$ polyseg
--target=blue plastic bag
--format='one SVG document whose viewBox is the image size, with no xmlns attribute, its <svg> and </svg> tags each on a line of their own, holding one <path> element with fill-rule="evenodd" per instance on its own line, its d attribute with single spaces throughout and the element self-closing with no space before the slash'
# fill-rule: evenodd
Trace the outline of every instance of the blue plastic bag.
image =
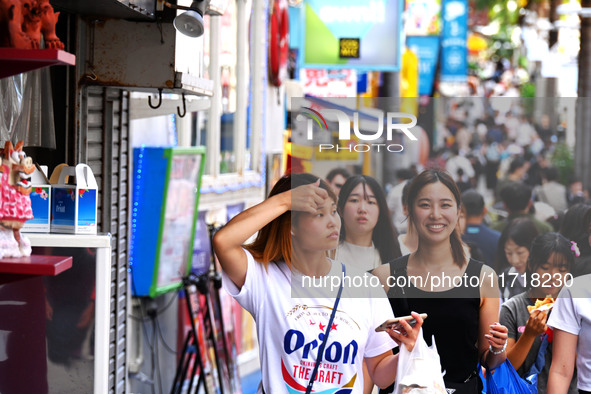
<svg viewBox="0 0 591 394">
<path fill-rule="evenodd" d="M 487 370 L 486 376 L 487 392 L 489 394 L 537 394 L 537 379 L 533 379 L 532 383 L 520 377 L 510 362 L 507 360 L 493 371 Z"/>
<path fill-rule="evenodd" d="M 488 386 L 488 382 L 482 374 L 482 368 L 480 368 L 480 377 L 484 383 L 482 393 L 482 394 L 497 393 L 517 393 L 538 394 L 537 383 L 538 385 L 538 375 L 544 367 L 545 363 L 545 357 L 549 344 L 548 339 L 546 334 L 544 334 L 541 345 L 538 352 L 535 363 L 530 368 L 525 379 L 521 379 L 508 360 L 504 363 L 508 364 L 516 377 L 522 380 L 527 387 L 528 391 L 511 391 L 511 389 L 503 390 L 502 384 L 497 383 L 503 380 L 504 383 L 508 378 L 500 376 L 509 373 L 505 372 L 501 373 L 498 378 L 495 379 L 496 369 L 492 379 L 495 391 L 488 391 L 487 386 Z"/>
</svg>

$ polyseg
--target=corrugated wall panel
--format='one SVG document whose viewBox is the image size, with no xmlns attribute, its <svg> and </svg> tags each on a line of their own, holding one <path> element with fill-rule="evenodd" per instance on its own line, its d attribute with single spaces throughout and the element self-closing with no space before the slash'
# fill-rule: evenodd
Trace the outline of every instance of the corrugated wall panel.
<svg viewBox="0 0 591 394">
<path fill-rule="evenodd" d="M 80 152 L 76 152 L 76 157 L 85 158 L 86 163 L 92 168 L 99 186 L 98 228 L 100 232 L 110 232 L 113 238 L 111 281 L 109 367 L 109 393 L 124 393 L 127 386 L 126 345 L 127 306 L 129 297 L 127 279 L 128 250 L 127 245 L 128 221 L 127 217 L 129 192 L 127 183 L 129 166 L 128 159 L 128 125 L 128 113 L 129 93 L 120 89 L 97 87 L 87 87 L 82 96 L 82 108 L 86 108 L 87 113 L 82 115 L 80 139 L 78 145 Z"/>
</svg>

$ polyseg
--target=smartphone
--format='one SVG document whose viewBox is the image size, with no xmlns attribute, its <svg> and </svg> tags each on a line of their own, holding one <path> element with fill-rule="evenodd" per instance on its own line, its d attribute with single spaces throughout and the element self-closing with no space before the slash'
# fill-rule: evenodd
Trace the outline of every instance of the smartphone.
<svg viewBox="0 0 591 394">
<path fill-rule="evenodd" d="M 387 320 L 375 329 L 376 332 L 384 331 L 389 328 L 394 330 L 399 331 L 403 330 L 403 327 L 400 321 L 405 319 L 412 328 L 416 323 L 416 319 L 412 316 L 408 315 L 410 316 L 406 316 Z M 425 313 L 419 314 L 424 321 L 428 317 L 429 316 Z"/>
</svg>

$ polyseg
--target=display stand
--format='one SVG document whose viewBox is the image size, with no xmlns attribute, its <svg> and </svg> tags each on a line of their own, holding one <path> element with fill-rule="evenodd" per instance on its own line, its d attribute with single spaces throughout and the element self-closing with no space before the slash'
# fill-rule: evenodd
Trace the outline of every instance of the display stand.
<svg viewBox="0 0 591 394">
<path fill-rule="evenodd" d="M 237 366 L 235 362 L 235 348 L 233 342 L 231 348 L 226 336 L 226 328 L 224 323 L 220 293 L 222 286 L 222 274 L 218 271 L 215 259 L 215 255 L 213 247 L 213 237 L 220 228 L 213 224 L 208 224 L 208 231 L 210 242 L 211 272 L 208 277 L 204 278 L 205 283 L 200 287 L 206 296 L 212 293 L 215 316 L 218 316 L 218 321 L 222 338 L 222 342 L 224 355 L 224 364 L 222 370 L 219 371 L 219 376 L 222 376 L 224 371 L 230 385 L 230 392 L 240 388 L 238 376 Z M 208 286 L 210 280 L 213 287 Z M 208 305 L 213 305 L 208 300 Z M 216 353 L 216 364 L 218 358 Z M 221 389 L 223 394 L 223 386 Z"/>
<path fill-rule="evenodd" d="M 0 365 L 0 392 L 47 392 L 49 386 L 47 378 L 48 365 L 46 358 L 46 342 L 45 333 L 47 311 L 45 301 L 45 288 L 44 283 L 46 277 L 55 277 L 72 267 L 72 257 L 34 255 L 26 257 L 0 259 L 0 328 L 0 332 L 4 333 L 0 338 L 0 348 L 3 353 L 3 359 Z"/>
<path fill-rule="evenodd" d="M 206 393 L 213 390 L 222 394 L 229 392 L 241 392 L 237 368 L 235 361 L 235 354 L 226 337 L 226 330 L 223 320 L 223 314 L 219 292 L 222 286 L 222 280 L 221 273 L 217 270 L 214 259 L 214 252 L 212 246 L 212 237 L 219 228 L 209 224 L 208 230 L 210 245 L 210 261 L 209 268 L 198 275 L 192 272 L 187 276 L 183 278 L 183 285 L 191 326 L 191 330 L 187 333 L 177 370 L 171 393 L 179 393 L 186 379 L 190 360 L 195 352 L 195 363 L 190 376 L 190 381 L 187 392 L 192 392 L 196 371 L 199 366 L 199 374 L 196 391 L 198 392 L 201 383 L 205 382 L 204 387 Z M 211 364 L 217 373 L 218 387 L 210 389 L 205 381 L 205 363 L 200 355 L 199 342 L 200 335 L 206 337 L 208 342 L 206 346 L 213 348 L 214 359 Z M 198 310 L 194 309 L 191 302 L 192 297 L 198 294 L 202 299 L 203 303 L 199 303 Z M 198 328 L 196 321 L 203 322 Z"/>
<path fill-rule="evenodd" d="M 192 304 L 192 296 L 195 295 L 195 289 L 197 284 L 195 278 L 189 277 L 183 278 L 183 286 L 187 307 L 189 317 L 191 325 L 191 329 L 187 334 L 181 353 L 171 391 L 171 394 L 181 393 L 183 388 L 192 359 L 193 361 L 193 367 L 191 371 L 190 380 L 187 392 L 191 392 L 195 377 L 199 373 L 195 391 L 197 394 L 202 383 L 206 394 L 209 394 L 209 390 L 205 380 L 205 364 L 202 357 L 203 352 L 199 343 L 199 334 L 195 320 L 196 318 L 196 311 L 194 311 Z"/>
<path fill-rule="evenodd" d="M 89 235 L 28 233 L 24 235 L 30 240 L 34 250 L 45 250 L 53 254 L 67 254 L 76 256 L 72 262 L 72 270 L 78 271 L 83 267 L 83 273 L 89 275 L 87 280 L 90 285 L 90 291 L 94 291 L 93 299 L 94 303 L 94 317 L 91 328 L 94 332 L 94 340 L 92 344 L 94 352 L 91 371 L 94 376 L 94 382 L 87 382 L 95 393 L 105 393 L 109 391 L 109 365 L 114 362 L 109 357 L 111 321 L 110 313 L 111 301 L 111 234 Z M 53 283 L 54 290 L 58 285 L 69 287 L 71 292 L 75 288 L 80 288 L 85 278 L 79 277 L 67 278 L 58 276 L 64 283 Z M 75 303 L 77 295 L 73 293 L 64 294 L 66 302 Z M 80 388 L 64 386 L 64 391 L 75 392 L 82 392 Z M 92 251 L 92 254 L 82 253 L 86 251 Z M 54 314 L 58 311 L 54 305 Z M 50 287 L 46 289 L 49 295 Z M 46 286 L 52 284 L 46 282 Z M 62 307 L 67 309 L 68 305 Z M 54 256 L 44 256 L 50 258 Z"/>
</svg>

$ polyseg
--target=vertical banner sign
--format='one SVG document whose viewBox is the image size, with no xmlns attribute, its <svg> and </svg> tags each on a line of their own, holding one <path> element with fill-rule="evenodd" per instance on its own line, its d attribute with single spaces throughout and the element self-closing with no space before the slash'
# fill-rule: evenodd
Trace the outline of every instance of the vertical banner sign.
<svg viewBox="0 0 591 394">
<path fill-rule="evenodd" d="M 442 5 L 443 27 L 441 46 L 441 82 L 465 82 L 467 79 L 467 40 L 468 18 L 468 4 L 467 0 L 444 0 Z"/>
<path fill-rule="evenodd" d="M 419 95 L 426 95 L 431 96 L 433 92 L 434 78 L 439 56 L 439 46 L 440 36 L 407 36 L 407 47 L 411 49 L 419 58 L 419 84 L 418 91 Z"/>
<path fill-rule="evenodd" d="M 441 0 L 406 0 L 406 14 L 404 30 L 407 36 L 439 35 L 441 31 Z"/>
<path fill-rule="evenodd" d="M 401 13 L 402 13 L 403 0 L 306 0 L 301 15 L 304 28 L 302 41 L 303 47 L 302 68 L 349 69 L 384 71 L 399 71 L 401 62 L 400 33 L 402 29 Z"/>
</svg>

